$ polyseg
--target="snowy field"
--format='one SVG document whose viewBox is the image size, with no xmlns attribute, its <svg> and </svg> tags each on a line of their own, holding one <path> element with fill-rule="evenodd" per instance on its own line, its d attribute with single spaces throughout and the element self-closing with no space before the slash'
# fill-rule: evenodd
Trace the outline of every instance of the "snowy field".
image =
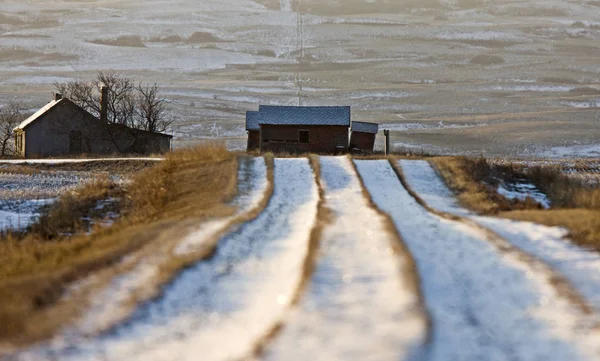
<svg viewBox="0 0 600 361">
<path fill-rule="evenodd" d="M 81 159 L 57 159 L 55 160 L 16 160 L 12 161 L 4 160 L 0 161 L 0 230 L 15 230 L 24 229 L 31 225 L 39 216 L 42 208 L 51 204 L 60 196 L 76 189 L 86 183 L 92 182 L 101 177 L 107 177 L 120 184 L 127 183 L 128 175 L 121 172 L 70 170 L 63 169 L 71 164 L 80 165 L 87 165 L 106 161 L 106 159 L 89 160 Z M 153 159 L 120 159 L 124 161 L 156 161 Z M 62 166 L 61 170 L 51 170 L 52 166 Z M 48 169 L 39 169 L 27 166 L 44 166 Z"/>
<path fill-rule="evenodd" d="M 303 105 L 353 105 L 353 119 L 389 125 L 396 144 L 434 151 L 475 155 L 570 158 L 600 156 L 599 66 L 600 8 L 597 2 L 547 0 L 474 1 L 460 8 L 456 1 L 394 2 L 379 0 L 278 1 L 274 0 L 212 0 L 72 1 L 12 0 L 0 2 L 0 59 L 5 66 L 0 69 L 0 105 L 14 99 L 26 101 L 33 110 L 47 103 L 54 82 L 92 78 L 95 71 L 113 69 L 144 81 L 158 83 L 179 115 L 172 129 L 177 147 L 212 139 L 226 139 L 233 150 L 244 148 L 244 112 L 263 104 L 295 105 L 300 86 Z M 298 27 L 298 13 L 302 13 L 302 31 Z"/>
<path fill-rule="evenodd" d="M 59 196 L 78 187 L 83 183 L 93 181 L 93 176 L 89 174 L 84 174 L 80 172 L 64 172 L 56 173 L 21 174 L 0 173 L 0 229 L 3 230 L 13 229 L 17 230 L 26 228 L 30 225 L 38 218 L 41 208 L 52 203 Z"/>
<path fill-rule="evenodd" d="M 41 360 L 119 360 L 133 358 L 140 360 L 229 360 L 234 359 L 297 360 L 455 360 L 596 360 L 600 349 L 600 333 L 597 329 L 600 291 L 597 274 L 600 258 L 563 240 L 564 230 L 486 217 L 477 217 L 457 206 L 451 193 L 426 161 L 400 161 L 408 183 L 433 208 L 477 222 L 444 218 L 421 206 L 404 187 L 388 160 L 351 160 L 346 157 L 320 157 L 320 178 L 316 178 L 307 159 L 274 159 L 274 194 L 262 212 L 254 219 L 225 231 L 214 255 L 183 271 L 155 298 L 138 306 L 129 318 L 119 313 L 133 291 L 152 281 L 150 269 L 158 267 L 155 255 L 140 263 L 143 267 L 116 278 L 99 296 L 77 327 L 33 347 L 1 356 L 10 361 Z M 258 157 L 240 166 L 240 197 L 234 201 L 244 213 L 255 207 L 265 196 L 265 164 Z M 181 241 L 186 245 L 178 253 L 193 252 L 189 247 L 207 242 L 212 228 L 202 224 Z M 319 219 L 324 222 L 313 255 L 311 233 Z M 498 239 L 483 230 L 477 223 L 499 233 Z M 558 276 L 565 279 L 572 293 L 556 281 Z M 587 312 L 582 303 L 592 307 Z"/>
</svg>

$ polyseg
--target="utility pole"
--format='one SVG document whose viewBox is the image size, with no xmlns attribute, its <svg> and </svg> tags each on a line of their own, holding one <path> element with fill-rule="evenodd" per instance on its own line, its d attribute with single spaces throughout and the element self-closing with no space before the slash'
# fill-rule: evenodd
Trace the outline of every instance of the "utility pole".
<svg viewBox="0 0 600 361">
<path fill-rule="evenodd" d="M 302 67 L 305 53 L 304 52 L 304 26 L 302 14 L 301 12 L 302 8 L 302 0 L 298 0 L 296 9 L 297 17 L 297 36 L 296 55 L 297 71 L 295 75 L 295 84 L 297 88 L 298 106 L 302 106 L 303 87 L 302 80 Z"/>
</svg>

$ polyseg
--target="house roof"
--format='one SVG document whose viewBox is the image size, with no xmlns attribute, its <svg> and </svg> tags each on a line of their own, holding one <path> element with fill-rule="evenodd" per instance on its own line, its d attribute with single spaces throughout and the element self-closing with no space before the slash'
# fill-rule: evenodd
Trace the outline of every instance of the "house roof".
<svg viewBox="0 0 600 361">
<path fill-rule="evenodd" d="M 352 124 L 351 130 L 357 132 L 361 132 L 368 133 L 377 134 L 379 129 L 379 124 L 375 123 L 361 122 L 353 121 Z"/>
<path fill-rule="evenodd" d="M 265 106 L 261 105 L 259 109 L 259 124 L 274 125 L 317 125 L 350 126 L 351 116 L 351 108 L 348 106 L 332 106 L 328 107 L 324 106 L 303 107 L 293 106 Z"/>
<path fill-rule="evenodd" d="M 66 100 L 65 99 L 62 99 L 58 100 L 54 100 L 49 103 L 31 116 L 19 124 L 14 130 L 22 130 L 35 121 L 43 115 L 62 102 Z"/>
<path fill-rule="evenodd" d="M 259 112 L 257 111 L 249 111 L 247 112 L 246 113 L 246 130 L 249 131 L 258 131 L 260 130 L 259 119 Z"/>
</svg>

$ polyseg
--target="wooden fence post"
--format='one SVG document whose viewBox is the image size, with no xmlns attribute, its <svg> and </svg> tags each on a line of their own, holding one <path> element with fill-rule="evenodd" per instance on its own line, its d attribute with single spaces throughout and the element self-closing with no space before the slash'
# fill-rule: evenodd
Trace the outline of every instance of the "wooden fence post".
<svg viewBox="0 0 600 361">
<path fill-rule="evenodd" d="M 385 155 L 387 156 L 391 154 L 390 141 L 390 131 L 388 130 L 384 130 L 385 140 Z"/>
</svg>

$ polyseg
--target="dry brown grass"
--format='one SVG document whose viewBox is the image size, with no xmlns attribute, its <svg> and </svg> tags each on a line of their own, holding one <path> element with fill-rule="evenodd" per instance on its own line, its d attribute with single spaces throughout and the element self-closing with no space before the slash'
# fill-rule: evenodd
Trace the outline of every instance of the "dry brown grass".
<svg viewBox="0 0 600 361">
<path fill-rule="evenodd" d="M 580 181 L 569 177 L 563 173 L 559 167 L 553 166 L 540 166 L 528 167 L 525 171 L 522 166 L 517 166 L 517 170 L 521 173 L 526 174 L 530 181 L 546 194 L 552 203 L 553 208 L 576 208 L 595 209 L 600 210 L 600 188 L 585 185 Z"/>
<path fill-rule="evenodd" d="M 0 241 L 0 345 L 8 343 L 16 344 L 27 343 L 47 337 L 74 317 L 80 309 L 82 300 L 73 299 L 68 302 L 58 302 L 67 286 L 91 273 L 115 265 L 126 255 L 163 238 L 164 233 L 171 230 L 171 236 L 176 235 L 180 225 L 191 218 L 199 220 L 205 218 L 231 214 L 234 210 L 226 204 L 236 192 L 237 159 L 222 146 L 208 145 L 200 148 L 183 150 L 169 155 L 166 160 L 136 176 L 128 189 L 128 196 L 124 206 L 125 217 L 112 227 L 87 236 L 79 236 L 70 238 L 60 237 L 50 240 L 28 238 L 23 240 L 10 237 Z"/>
<path fill-rule="evenodd" d="M 510 200 L 497 193 L 496 188 L 490 185 L 499 178 L 505 179 L 507 175 L 513 174 L 509 169 L 495 169 L 482 158 L 477 159 L 462 157 L 441 157 L 439 158 L 433 158 L 431 161 L 437 171 L 446 182 L 451 189 L 456 193 L 459 201 L 462 205 L 481 214 L 496 214 L 503 211 L 530 209 L 539 209 L 541 206 L 531 199 L 522 200 Z"/>
<path fill-rule="evenodd" d="M 77 234 L 88 230 L 88 223 L 83 219 L 94 217 L 93 213 L 99 201 L 105 200 L 111 198 L 121 198 L 123 194 L 122 189 L 107 177 L 103 177 L 91 183 L 88 183 L 72 192 L 70 192 L 62 196 L 43 213 L 38 222 L 31 227 L 31 232 L 27 237 L 33 237 L 44 240 L 52 240 L 60 237 L 65 234 Z"/>
<path fill-rule="evenodd" d="M 439 173 L 451 189 L 455 191 L 461 204 L 467 208 L 483 214 L 496 214 L 502 217 L 518 220 L 529 221 L 550 226 L 559 226 L 567 228 L 570 233 L 568 237 L 577 244 L 600 251 L 600 189 L 591 187 L 570 178 L 561 172 L 559 168 L 548 166 L 539 166 L 527 167 L 517 164 L 504 164 L 500 166 L 492 166 L 483 159 L 455 158 L 434 158 L 432 162 Z M 499 172 L 506 174 L 512 173 L 517 177 L 524 177 L 530 181 L 546 194 L 551 202 L 553 209 L 549 210 L 541 209 L 528 201 L 520 204 L 509 201 L 497 193 L 494 189 L 487 186 L 482 183 L 491 176 L 495 176 Z"/>
<path fill-rule="evenodd" d="M 546 225 L 564 227 L 568 229 L 570 233 L 568 237 L 581 246 L 595 250 L 600 252 L 600 210 L 584 209 L 556 209 L 558 210 L 536 211 L 523 211 L 503 212 L 499 216 L 516 220 L 523 220 Z"/>
</svg>

